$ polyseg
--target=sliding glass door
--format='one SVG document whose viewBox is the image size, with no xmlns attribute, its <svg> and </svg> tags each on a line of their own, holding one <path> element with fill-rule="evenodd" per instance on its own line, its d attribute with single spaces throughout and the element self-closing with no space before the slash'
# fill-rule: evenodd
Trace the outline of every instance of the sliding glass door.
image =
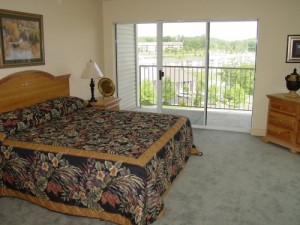
<svg viewBox="0 0 300 225">
<path fill-rule="evenodd" d="M 138 61 L 141 85 L 141 106 L 145 108 L 151 108 L 159 112 L 171 112 L 175 113 L 185 106 L 192 107 L 196 104 L 203 107 L 205 95 L 205 72 L 204 68 L 205 62 L 206 26 L 206 22 L 176 22 L 164 23 L 161 22 L 153 24 L 137 24 L 138 56 Z M 196 80 L 200 81 L 199 85 Z"/>
<path fill-rule="evenodd" d="M 160 112 L 184 115 L 190 119 L 194 127 L 210 127 L 233 130 L 250 131 L 254 83 L 257 21 L 247 21 L 245 22 L 160 22 L 134 25 L 135 29 L 131 32 L 136 44 L 134 65 L 135 64 L 136 72 L 130 75 L 136 77 L 136 88 L 137 101 L 135 110 Z M 118 70 L 119 61 L 122 57 L 117 54 L 117 67 L 118 82 L 121 83 L 122 72 Z M 122 38 L 128 40 L 128 32 L 125 32 L 127 38 L 117 35 L 117 49 L 121 48 Z M 117 26 L 116 33 L 122 33 Z M 120 96 L 122 99 L 127 96 Z M 127 93 L 133 90 L 128 90 Z"/>
<path fill-rule="evenodd" d="M 165 73 L 162 81 L 162 112 L 181 114 L 189 114 L 190 118 L 194 114 L 185 109 L 194 108 L 195 110 L 196 117 L 203 113 L 203 109 L 205 105 L 205 86 L 206 42 L 206 22 L 170 22 L 166 23 L 162 23 L 162 47 L 163 51 L 162 58 L 162 71 Z"/>
</svg>

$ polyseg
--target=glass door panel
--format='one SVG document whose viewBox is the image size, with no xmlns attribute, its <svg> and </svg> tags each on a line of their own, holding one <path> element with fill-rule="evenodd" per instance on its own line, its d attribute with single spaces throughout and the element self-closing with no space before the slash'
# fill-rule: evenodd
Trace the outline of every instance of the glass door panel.
<svg viewBox="0 0 300 225">
<path fill-rule="evenodd" d="M 137 59 L 138 77 L 140 85 L 140 107 L 145 111 L 159 111 L 157 101 L 158 86 L 157 73 L 158 68 L 157 67 L 158 47 L 157 40 L 158 42 L 157 33 L 157 23 L 147 23 L 143 24 L 136 24 L 137 30 L 137 49 L 138 55 Z"/>
<path fill-rule="evenodd" d="M 162 24 L 162 50 L 163 54 L 162 61 L 164 76 L 162 82 L 162 112 L 184 115 L 188 116 L 193 124 L 196 123 L 204 124 L 203 118 L 205 102 L 205 70 L 206 28 L 206 22 L 169 22 Z"/>
<path fill-rule="evenodd" d="M 210 127 L 215 127 L 241 131 L 250 132 L 252 112 L 252 106 L 254 87 L 254 80 L 256 52 L 257 32 L 257 21 L 243 21 L 241 22 L 210 22 L 210 35 L 209 58 L 208 94 L 207 109 L 207 118 L 206 125 Z"/>
</svg>

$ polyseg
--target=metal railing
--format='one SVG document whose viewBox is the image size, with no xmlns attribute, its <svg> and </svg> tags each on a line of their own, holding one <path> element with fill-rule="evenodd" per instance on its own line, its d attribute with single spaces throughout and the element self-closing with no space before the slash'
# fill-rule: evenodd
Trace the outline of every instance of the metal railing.
<svg viewBox="0 0 300 225">
<path fill-rule="evenodd" d="M 173 106 L 190 107 L 203 108 L 206 104 L 208 108 L 238 110 L 252 110 L 252 105 L 254 86 L 254 68 L 213 67 L 209 67 L 207 82 L 206 79 L 205 67 L 189 66 L 163 66 L 164 76 L 162 83 L 162 98 L 163 106 Z M 156 95 L 157 97 L 157 66 L 147 65 L 139 65 L 140 83 L 140 105 L 142 106 L 157 105 Z"/>
</svg>

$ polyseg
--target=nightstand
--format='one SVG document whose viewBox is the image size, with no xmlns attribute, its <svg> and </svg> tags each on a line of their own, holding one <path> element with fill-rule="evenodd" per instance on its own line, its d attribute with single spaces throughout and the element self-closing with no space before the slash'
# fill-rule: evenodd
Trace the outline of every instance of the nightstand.
<svg viewBox="0 0 300 225">
<path fill-rule="evenodd" d="M 272 142 L 283 146 L 289 148 L 292 153 L 300 152 L 300 97 L 291 97 L 285 93 L 281 94 L 277 94 L 267 95 L 269 99 L 269 103 L 267 125 L 267 129 L 266 135 L 263 140 L 266 142 Z"/>
<path fill-rule="evenodd" d="M 101 109 L 110 110 L 119 110 L 119 103 L 121 99 L 116 97 L 98 97 L 97 100 L 97 102 L 90 102 L 89 104 L 93 107 Z"/>
</svg>

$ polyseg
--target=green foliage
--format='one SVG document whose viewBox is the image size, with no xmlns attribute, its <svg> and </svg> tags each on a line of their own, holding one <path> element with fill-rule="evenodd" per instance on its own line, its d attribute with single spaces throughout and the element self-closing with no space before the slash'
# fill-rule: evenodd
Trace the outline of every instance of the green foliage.
<svg viewBox="0 0 300 225">
<path fill-rule="evenodd" d="M 248 51 L 251 52 L 256 52 L 256 40 L 255 39 L 251 39 L 249 40 L 248 41 Z"/>
<path fill-rule="evenodd" d="M 178 40 L 174 37 L 170 36 L 164 36 L 162 40 L 164 41 L 162 42 L 174 42 Z"/>
<path fill-rule="evenodd" d="M 203 94 L 203 90 L 205 90 L 205 77 L 204 77 L 205 75 L 196 74 L 197 80 L 196 91 L 194 101 L 194 106 L 199 107 L 201 107 L 201 104 L 204 100 L 205 96 Z"/>
<path fill-rule="evenodd" d="M 138 40 L 138 42 L 156 42 L 157 38 L 156 40 L 156 37 L 139 37 Z"/>
<path fill-rule="evenodd" d="M 256 40 L 254 39 L 243 40 L 231 41 L 220 40 L 220 39 L 211 38 L 210 41 L 210 50 L 213 51 L 219 51 L 229 53 L 238 53 L 251 52 L 255 52 L 256 50 Z"/>
<path fill-rule="evenodd" d="M 178 54 L 179 52 L 184 55 L 192 55 L 203 56 L 206 48 L 206 35 L 191 37 L 179 36 L 163 36 L 163 42 L 183 42 L 183 49 L 179 50 L 175 49 L 166 49 L 164 53 L 173 53 Z M 234 53 L 255 52 L 256 50 L 256 39 L 239 40 L 235 41 L 229 41 L 212 38 L 210 40 L 210 51 L 217 51 L 229 53 Z M 138 42 L 156 42 L 156 37 L 139 37 Z"/>
<path fill-rule="evenodd" d="M 225 83 L 225 86 L 231 87 L 236 85 L 237 83 L 244 90 L 247 95 L 253 95 L 254 89 L 254 70 L 250 70 L 242 69 L 240 70 L 235 68 L 229 69 L 222 69 L 222 72 L 220 73 L 222 82 Z M 240 68 L 249 68 L 253 69 L 255 65 L 251 64 L 249 64 L 243 63 Z"/>
<path fill-rule="evenodd" d="M 219 100 L 220 99 L 219 92 L 219 87 L 215 86 L 217 85 L 213 85 L 209 87 L 208 98 L 208 103 L 211 104 L 216 104 Z"/>
<path fill-rule="evenodd" d="M 174 86 L 171 81 L 170 77 L 166 75 L 164 79 L 163 78 L 162 87 L 163 91 L 162 93 L 163 103 L 164 105 L 168 105 L 170 104 L 170 100 L 174 98 L 175 94 L 175 90 Z"/>
<path fill-rule="evenodd" d="M 178 105 L 181 106 L 186 106 L 187 104 L 186 100 L 182 99 L 179 99 L 178 101 Z"/>
<path fill-rule="evenodd" d="M 198 94 L 197 93 L 195 99 L 194 97 L 194 102 L 193 103 L 195 107 L 201 107 L 202 96 Z"/>
<path fill-rule="evenodd" d="M 235 85 L 230 87 L 226 89 L 224 94 L 224 98 L 227 99 L 227 100 L 231 107 L 235 108 L 239 108 L 240 104 L 244 102 L 245 100 L 245 92 L 243 88 L 238 84 Z"/>
<path fill-rule="evenodd" d="M 156 103 L 156 93 L 154 89 L 154 86 L 151 80 L 144 80 L 142 84 L 141 85 L 141 103 L 144 105 L 152 105 Z"/>
<path fill-rule="evenodd" d="M 183 92 L 185 93 L 189 93 L 189 88 L 187 84 L 187 83 L 184 82 L 183 87 Z"/>
<path fill-rule="evenodd" d="M 195 53 L 204 53 L 206 44 L 206 38 L 203 34 L 203 36 L 193 37 L 184 37 L 183 39 L 184 43 L 183 50 L 185 50 L 187 52 L 194 53 L 194 55 L 198 55 Z"/>
<path fill-rule="evenodd" d="M 221 102 L 225 105 L 230 105 L 230 107 L 238 108 L 240 104 L 245 102 L 245 96 L 249 96 L 253 95 L 254 89 L 254 72 L 255 65 L 244 63 L 238 67 L 242 68 L 244 69 L 230 68 L 223 69 L 219 74 L 210 74 L 210 76 L 216 76 L 219 80 L 219 75 L 222 84 L 215 85 L 215 84 L 209 87 L 208 98 L 208 104 L 214 104 Z M 163 37 L 163 42 L 183 42 L 183 49 L 165 49 L 163 53 L 164 57 L 170 56 L 176 58 L 183 58 L 189 56 L 204 56 L 206 45 L 206 35 L 194 37 L 176 36 L 177 37 L 167 36 Z M 212 38 L 211 38 L 209 47 L 212 52 L 237 53 L 256 52 L 256 39 L 252 39 L 235 41 L 228 41 Z M 204 74 L 193 74 L 196 78 L 197 82 L 196 86 L 196 90 L 193 90 L 194 93 L 190 93 L 193 97 L 193 106 L 198 107 L 202 107 L 204 100 L 205 80 Z M 156 104 L 156 93 L 154 90 L 153 84 L 149 81 L 144 81 L 141 88 L 141 100 L 143 104 Z M 166 76 L 163 81 L 163 104 L 168 105 L 175 95 L 175 88 L 170 79 Z M 153 42 L 157 39 L 149 37 L 139 37 L 139 41 Z M 182 106 L 188 105 L 185 99 L 179 99 L 178 104 Z M 183 92 L 188 93 L 190 92 L 189 87 L 185 84 L 183 84 Z"/>
</svg>

